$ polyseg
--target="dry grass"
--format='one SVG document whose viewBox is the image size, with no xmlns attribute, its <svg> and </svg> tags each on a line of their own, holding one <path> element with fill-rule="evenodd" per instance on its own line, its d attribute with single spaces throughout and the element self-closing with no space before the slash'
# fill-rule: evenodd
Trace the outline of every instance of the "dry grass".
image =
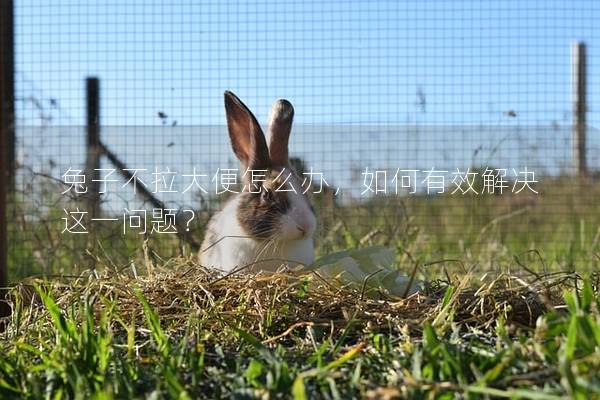
<svg viewBox="0 0 600 400">
<path fill-rule="evenodd" d="M 86 272 L 80 276 L 53 280 L 29 279 L 17 286 L 21 303 L 41 306 L 41 302 L 32 285 L 38 285 L 51 292 L 57 304 L 64 309 L 79 302 L 91 293 L 116 303 L 121 314 L 130 318 L 143 319 L 141 306 L 135 290 L 139 290 L 175 334 L 178 325 L 183 330 L 190 315 L 195 315 L 209 326 L 213 326 L 215 335 L 221 335 L 223 327 L 234 326 L 254 333 L 265 342 L 270 343 L 283 339 L 295 329 L 318 325 L 327 326 L 333 334 L 343 329 L 351 319 L 356 327 L 361 326 L 373 332 L 407 328 L 416 336 L 420 336 L 425 323 L 442 324 L 449 308 L 453 310 L 452 322 L 488 330 L 501 316 L 508 323 L 533 328 L 538 317 L 553 309 L 564 307 L 563 291 L 574 287 L 579 277 L 574 273 L 566 272 L 532 276 L 526 273 L 519 275 L 500 274 L 475 280 L 472 274 L 462 275 L 459 281 L 437 280 L 426 284 L 424 290 L 407 298 L 372 299 L 349 286 L 340 288 L 330 283 L 317 273 L 298 275 L 280 273 L 267 275 L 257 274 L 239 274 L 226 276 L 198 266 L 194 259 L 180 258 L 142 272 L 129 269 L 120 272 L 112 270 Z M 35 312 L 36 318 L 50 318 L 47 314 Z M 96 307 L 105 307 L 105 303 L 97 302 Z"/>
</svg>

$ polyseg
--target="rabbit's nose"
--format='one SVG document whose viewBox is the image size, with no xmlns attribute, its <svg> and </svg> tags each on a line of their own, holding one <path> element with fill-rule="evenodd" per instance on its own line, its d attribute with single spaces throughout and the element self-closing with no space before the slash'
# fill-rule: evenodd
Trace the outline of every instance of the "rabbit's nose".
<svg viewBox="0 0 600 400">
<path fill-rule="evenodd" d="M 297 224 L 297 228 L 301 233 L 303 237 L 306 236 L 306 235 L 308 231 L 308 227 L 304 225 L 301 225 Z"/>
</svg>

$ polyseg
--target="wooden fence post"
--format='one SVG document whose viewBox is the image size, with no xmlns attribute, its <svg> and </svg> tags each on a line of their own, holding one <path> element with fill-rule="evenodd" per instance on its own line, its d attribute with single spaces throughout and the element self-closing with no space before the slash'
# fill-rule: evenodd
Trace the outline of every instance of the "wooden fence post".
<svg viewBox="0 0 600 400">
<path fill-rule="evenodd" d="M 7 219 L 7 200 L 14 176 L 14 145 L 15 141 L 14 118 L 14 37 L 13 14 L 13 0 L 2 0 L 0 4 L 0 317 L 10 316 L 10 308 L 5 301 L 7 291 L 5 289 L 8 285 L 8 258 L 7 229 L 6 225 Z"/>
<path fill-rule="evenodd" d="M 586 113 L 587 109 L 586 96 L 586 45 L 582 42 L 574 42 L 571 49 L 572 63 L 572 90 L 573 112 L 573 130 L 572 134 L 573 156 L 573 162 L 574 172 L 581 177 L 587 176 L 586 145 Z"/>
<path fill-rule="evenodd" d="M 99 217 L 100 213 L 99 204 L 100 197 L 99 193 L 100 165 L 100 156 L 101 152 L 100 143 L 99 84 L 98 78 L 89 76 L 86 80 L 86 120 L 87 142 L 86 173 L 87 199 L 88 199 L 87 210 L 90 218 L 94 218 Z"/>
</svg>

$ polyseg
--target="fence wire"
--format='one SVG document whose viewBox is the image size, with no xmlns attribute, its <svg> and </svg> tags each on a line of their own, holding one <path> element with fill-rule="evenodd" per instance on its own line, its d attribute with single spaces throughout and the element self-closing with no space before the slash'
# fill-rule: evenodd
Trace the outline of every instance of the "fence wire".
<svg viewBox="0 0 600 400">
<path fill-rule="evenodd" d="M 235 91 L 265 127 L 271 102 L 281 97 L 291 101 L 296 110 L 289 150 L 295 167 L 313 180 L 312 199 L 318 216 L 317 249 L 321 254 L 338 249 L 379 244 L 395 247 L 401 256 L 431 260 L 478 257 L 493 266 L 495 259 L 541 253 L 544 265 L 595 266 L 600 258 L 600 79 L 599 3 L 591 1 L 504 1 L 500 2 L 378 1 L 250 1 L 60 1 L 14 0 L 16 113 L 15 178 L 8 209 L 9 267 L 12 279 L 35 274 L 75 273 L 103 262 L 122 269 L 140 256 L 163 257 L 196 252 L 209 219 L 228 197 L 218 193 L 225 173 L 239 166 L 228 140 L 222 92 Z M 89 101 L 85 79 L 98 78 L 99 96 L 96 145 L 90 144 Z M 584 103 L 585 148 L 578 155 L 574 151 L 577 100 Z M 575 42 L 585 45 L 585 70 L 576 75 Z M 94 153 L 98 158 L 95 186 L 90 184 L 89 162 Z M 573 167 L 584 156 L 586 171 Z M 576 76 L 586 78 L 577 94 Z M 321 191 L 316 183 L 323 178 Z"/>
</svg>

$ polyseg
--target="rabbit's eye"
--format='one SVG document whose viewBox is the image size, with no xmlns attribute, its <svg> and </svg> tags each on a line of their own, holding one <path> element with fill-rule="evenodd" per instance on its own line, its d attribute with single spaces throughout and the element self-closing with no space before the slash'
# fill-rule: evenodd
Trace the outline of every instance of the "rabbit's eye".
<svg viewBox="0 0 600 400">
<path fill-rule="evenodd" d="M 261 191 L 261 202 L 267 202 L 271 200 L 272 196 L 272 192 L 270 189 L 266 188 L 263 187 Z"/>
</svg>

